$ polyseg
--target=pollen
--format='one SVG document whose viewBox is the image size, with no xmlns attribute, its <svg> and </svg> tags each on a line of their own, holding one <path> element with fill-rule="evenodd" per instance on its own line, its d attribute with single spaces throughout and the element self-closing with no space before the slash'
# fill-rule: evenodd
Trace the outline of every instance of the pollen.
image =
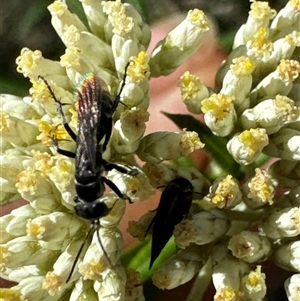
<svg viewBox="0 0 300 301">
<path fill-rule="evenodd" d="M 204 31 L 208 30 L 209 28 L 209 21 L 207 17 L 204 13 L 204 12 L 198 9 L 193 9 L 195 10 L 190 10 L 188 13 L 187 19 L 195 26 Z"/>
<path fill-rule="evenodd" d="M 293 81 L 299 76 L 300 70 L 300 64 L 298 61 L 294 60 L 288 60 L 282 59 L 276 70 L 281 78 L 286 81 L 288 82 L 292 82 Z"/>
<path fill-rule="evenodd" d="M 248 198 L 252 199 L 257 202 L 259 202 L 273 204 L 274 194 L 274 190 L 275 190 L 272 184 L 271 178 L 267 175 L 266 171 L 256 168 L 255 171 L 255 175 L 248 184 L 249 192 L 247 195 Z"/>
<path fill-rule="evenodd" d="M 149 56 L 145 51 L 141 51 L 137 56 L 131 59 L 131 62 L 127 70 L 127 75 L 131 78 L 132 82 L 137 84 L 142 81 L 148 78 L 150 74 L 149 61 L 150 60 Z"/>
<path fill-rule="evenodd" d="M 53 139 L 62 140 L 66 140 L 68 136 L 68 134 L 62 124 L 54 125 L 47 122 L 43 120 L 40 120 L 38 124 L 39 129 L 41 132 L 41 134 L 37 136 L 37 139 L 43 141 L 41 142 L 49 147 L 53 145 Z"/>
<path fill-rule="evenodd" d="M 32 221 L 32 219 L 28 219 L 27 221 L 26 228 L 26 232 L 28 236 L 38 239 L 43 239 L 43 234 L 44 234 L 46 229 L 45 228 L 41 223 Z"/>
<path fill-rule="evenodd" d="M 276 15 L 276 11 L 273 9 L 271 9 L 267 1 L 252 1 L 251 8 L 249 14 L 254 20 L 259 21 L 269 20 L 273 19 Z"/>
<path fill-rule="evenodd" d="M 11 257 L 11 253 L 9 251 L 6 247 L 2 245 L 2 247 L 0 244 L 0 272 L 5 272 L 6 268 L 7 267 L 5 267 L 8 262 L 9 262 L 9 258 Z"/>
<path fill-rule="evenodd" d="M 220 182 L 215 192 L 215 194 L 213 198 L 212 199 L 212 203 L 216 204 L 220 208 L 226 207 L 228 202 L 232 199 L 234 195 L 233 190 L 236 186 L 236 182 L 233 179 L 231 175 L 227 175 L 226 178 L 221 181 Z"/>
<path fill-rule="evenodd" d="M 31 79 L 30 81 L 32 84 L 32 88 L 30 88 L 29 92 L 32 96 L 32 101 L 37 101 L 42 102 L 42 103 L 46 101 L 51 97 L 48 89 L 44 81 L 43 80 L 39 80 Z"/>
<path fill-rule="evenodd" d="M 251 48 L 255 48 L 258 52 L 263 54 L 265 56 L 269 56 L 272 52 L 274 47 L 273 43 L 268 40 L 268 32 L 266 28 L 264 27 L 262 27 L 258 29 L 258 30 L 254 35 L 250 41 L 251 41 Z"/>
<path fill-rule="evenodd" d="M 261 266 L 257 266 L 256 270 L 249 273 L 249 275 L 245 276 L 243 280 L 248 288 L 248 289 L 252 288 L 256 288 L 256 287 L 264 285 L 265 275 L 264 273 L 261 273 Z"/>
<path fill-rule="evenodd" d="M 70 160 L 66 160 L 62 158 L 62 159 L 57 160 L 57 164 L 56 165 L 58 166 L 59 170 L 68 174 L 73 172 L 74 166 L 71 162 Z"/>
<path fill-rule="evenodd" d="M 204 144 L 201 142 L 197 133 L 193 131 L 188 131 L 185 129 L 183 129 L 183 130 L 179 145 L 180 149 L 180 152 L 182 156 L 186 156 L 192 153 L 194 150 L 199 149 L 204 147 Z"/>
<path fill-rule="evenodd" d="M 196 241 L 197 235 L 198 234 L 197 230 L 192 221 L 188 219 L 185 219 L 175 226 L 174 231 L 173 233 L 176 241 L 176 243 L 181 249 L 185 249 L 186 248 L 192 243 Z"/>
<path fill-rule="evenodd" d="M 31 195 L 34 195 L 36 190 L 37 189 L 39 184 L 38 173 L 34 170 L 31 168 L 29 167 L 25 170 L 24 170 L 18 174 L 16 181 L 16 187 L 19 193 L 21 194 L 24 192 L 30 192 Z"/>
<path fill-rule="evenodd" d="M 239 135 L 239 140 L 243 143 L 246 148 L 249 155 L 252 155 L 263 148 L 268 142 L 268 137 L 266 133 L 266 130 L 261 128 L 256 128 L 258 129 L 254 129 L 246 130 Z"/>
<path fill-rule="evenodd" d="M 68 9 L 67 4 L 66 6 L 65 2 L 61 1 L 54 1 L 50 6 L 49 4 L 48 8 L 51 14 L 54 15 L 60 16 L 61 15 Z"/>
<path fill-rule="evenodd" d="M 199 77 L 190 73 L 191 72 L 187 71 L 180 77 L 179 84 L 179 86 L 181 90 L 181 94 L 184 101 L 185 100 L 191 98 L 195 98 L 197 94 L 200 90 L 200 85 L 201 83 Z"/>
<path fill-rule="evenodd" d="M 8 132 L 9 130 L 10 123 L 9 116 L 8 114 L 2 111 L 0 113 L 0 132 Z"/>
<path fill-rule="evenodd" d="M 276 111 L 276 115 L 281 117 L 284 121 L 291 121 L 296 120 L 299 116 L 300 112 L 300 108 L 294 105 L 294 103 L 291 99 L 286 96 L 280 95 L 276 95 L 275 99 Z"/>
<path fill-rule="evenodd" d="M 214 297 L 214 301 L 234 301 L 238 300 L 237 296 L 234 290 L 231 286 L 224 286 L 226 287 L 219 288 L 216 293 Z"/>
<path fill-rule="evenodd" d="M 75 67 L 80 67 L 80 56 L 81 52 L 79 48 L 77 47 L 73 47 L 67 47 L 65 53 L 65 54 L 60 57 L 60 63 L 62 67 L 66 67 L 66 68 L 70 67 L 74 68 Z"/>
<path fill-rule="evenodd" d="M 253 71 L 255 66 L 254 65 L 254 64 L 249 57 L 243 56 L 233 59 L 232 63 L 230 67 L 230 68 L 236 76 L 240 78 L 246 76 L 250 75 Z"/>
<path fill-rule="evenodd" d="M 141 124 L 142 125 L 149 120 L 149 114 L 147 111 L 137 108 L 132 108 L 131 110 L 127 110 L 121 115 L 120 120 L 125 124 L 132 130 L 135 130 L 135 128 L 140 128 Z"/>
<path fill-rule="evenodd" d="M 210 96 L 210 97 L 203 100 L 201 109 L 203 113 L 207 113 L 207 112 L 211 111 L 217 120 L 221 120 L 232 110 L 234 97 L 220 93 L 221 94 L 214 94 Z"/>
<path fill-rule="evenodd" d="M 293 31 L 292 33 L 285 36 L 285 40 L 291 45 L 296 47 L 300 47 L 300 32 L 296 31 Z M 300 4 L 300 1 L 299 2 Z"/>
<path fill-rule="evenodd" d="M 35 160 L 35 164 L 34 165 L 35 169 L 39 171 L 43 174 L 47 174 L 46 173 L 53 165 L 53 160 L 50 154 L 45 152 L 43 153 L 42 153 L 39 151 L 32 150 L 33 158 Z"/>
<path fill-rule="evenodd" d="M 52 296 L 54 296 L 62 292 L 62 281 L 60 276 L 55 274 L 54 272 L 48 272 L 45 277 L 43 281 L 42 286 L 43 289 L 48 291 L 48 293 Z"/>
<path fill-rule="evenodd" d="M 123 36 L 128 33 L 133 29 L 134 25 L 133 18 L 131 17 L 127 17 L 125 11 L 125 7 L 123 3 L 119 0 L 115 1 L 108 1 L 106 2 L 102 1 L 101 3 L 103 7 L 103 11 L 108 15 L 108 19 L 109 19 L 113 27 L 113 28 L 112 32 L 121 36 Z"/>
<path fill-rule="evenodd" d="M 104 261 L 104 259 L 101 259 L 100 261 L 93 259 L 92 259 L 87 263 L 82 263 L 79 267 L 79 272 L 83 275 L 84 279 L 85 280 L 89 279 L 92 280 L 97 281 L 95 280 L 102 281 L 102 276 L 100 275 L 107 267 L 107 266 Z"/>
<path fill-rule="evenodd" d="M 32 71 L 32 70 L 36 68 L 39 64 L 42 57 L 42 53 L 38 50 L 32 51 L 28 48 L 24 47 L 21 51 L 21 55 L 16 58 L 17 70 L 18 72 L 23 74 L 26 78 Z"/>
</svg>

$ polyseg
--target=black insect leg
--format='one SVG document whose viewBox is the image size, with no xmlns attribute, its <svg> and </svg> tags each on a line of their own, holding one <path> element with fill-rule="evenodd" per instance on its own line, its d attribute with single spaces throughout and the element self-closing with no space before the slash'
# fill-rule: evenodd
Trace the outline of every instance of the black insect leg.
<svg viewBox="0 0 300 301">
<path fill-rule="evenodd" d="M 121 95 L 122 92 L 125 86 L 126 82 L 127 74 L 127 70 L 131 62 L 128 62 L 125 68 L 125 71 L 122 83 L 120 89 L 119 93 L 118 94 L 115 99 L 112 109 L 112 111 L 113 113 L 116 109 L 120 101 Z"/>
<path fill-rule="evenodd" d="M 52 89 L 47 81 L 43 76 L 39 76 L 39 78 L 43 80 L 47 87 L 50 93 L 56 104 L 57 108 L 58 111 L 61 116 L 63 123 L 65 129 L 70 136 L 75 142 L 77 138 L 77 136 L 73 130 L 72 130 L 67 122 L 66 117 L 62 109 L 62 104 L 56 97 Z"/>
<path fill-rule="evenodd" d="M 58 144 L 56 139 L 52 138 L 53 145 L 57 153 L 61 154 L 62 155 L 66 156 L 70 158 L 74 158 L 76 157 L 76 153 L 71 151 L 66 150 L 59 148 Z"/>
<path fill-rule="evenodd" d="M 115 192 L 119 198 L 124 199 L 129 199 L 129 202 L 131 202 L 129 198 L 123 194 L 115 184 L 110 180 L 105 177 L 101 177 L 101 180 Z"/>
<path fill-rule="evenodd" d="M 109 162 L 103 159 L 102 158 L 102 163 L 106 171 L 109 171 L 114 169 L 124 174 L 126 174 L 132 176 L 136 176 L 138 173 L 137 169 L 127 167 L 119 165 L 118 165 L 114 163 Z"/>
</svg>

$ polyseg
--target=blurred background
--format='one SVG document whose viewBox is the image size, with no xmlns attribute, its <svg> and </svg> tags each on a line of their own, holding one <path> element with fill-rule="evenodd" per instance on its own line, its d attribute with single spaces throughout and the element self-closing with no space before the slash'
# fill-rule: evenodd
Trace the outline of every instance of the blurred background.
<svg viewBox="0 0 300 301">
<path fill-rule="evenodd" d="M 16 71 L 15 59 L 20 54 L 20 50 L 24 47 L 28 47 L 32 50 L 41 50 L 45 58 L 56 60 L 64 53 L 64 46 L 53 29 L 50 22 L 51 16 L 46 7 L 54 1 L 50 0 L 31 0 L 27 1 L 21 0 L 2 0 L 0 17 L 1 23 L 0 31 L 1 35 L 0 60 L 0 93 L 8 93 L 20 96 L 26 96 L 30 87 L 29 81 Z M 225 51 L 229 51 L 233 40 L 234 35 L 239 26 L 244 23 L 247 18 L 250 5 L 249 0 L 228 0 L 224 1 L 212 0 L 166 0 L 162 1 L 150 0 L 132 0 L 128 2 L 134 5 L 144 18 L 147 23 L 151 25 L 180 12 L 185 13 L 189 10 L 194 8 L 198 8 L 204 11 L 215 22 L 218 32 L 219 42 Z M 66 0 L 67 4 L 70 10 L 80 16 L 82 20 L 87 24 L 81 7 L 81 3 L 77 0 Z M 286 0 L 270 0 L 269 3 L 271 7 L 277 10 L 285 5 Z"/>
</svg>

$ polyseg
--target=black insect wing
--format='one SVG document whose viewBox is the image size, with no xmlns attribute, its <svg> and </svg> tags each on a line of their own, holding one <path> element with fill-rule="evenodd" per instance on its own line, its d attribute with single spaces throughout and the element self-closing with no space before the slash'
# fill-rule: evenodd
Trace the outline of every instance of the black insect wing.
<svg viewBox="0 0 300 301">
<path fill-rule="evenodd" d="M 104 183 L 101 178 L 105 169 L 102 163 L 103 144 L 106 139 L 109 140 L 112 124 L 102 124 L 103 114 L 103 109 L 110 109 L 112 101 L 106 98 L 104 100 L 99 79 L 95 74 L 92 73 L 87 75 L 79 86 L 78 95 L 78 132 L 76 141 L 75 174 L 75 182 L 77 195 L 75 199 L 75 210 L 78 216 L 92 220 L 98 219 L 109 211 L 107 207 L 99 198 L 103 196 L 105 189 Z M 109 102 L 104 104 L 104 101 Z"/>
<path fill-rule="evenodd" d="M 193 197 L 193 187 L 191 183 L 187 179 L 183 178 L 176 178 L 168 184 L 166 188 L 162 193 L 159 204 L 156 211 L 156 214 L 152 222 L 153 224 L 152 242 L 150 268 L 151 268 L 153 263 L 159 255 L 168 241 L 172 235 L 174 230 L 175 225 L 181 222 L 183 218 L 187 215 L 191 206 Z"/>
</svg>

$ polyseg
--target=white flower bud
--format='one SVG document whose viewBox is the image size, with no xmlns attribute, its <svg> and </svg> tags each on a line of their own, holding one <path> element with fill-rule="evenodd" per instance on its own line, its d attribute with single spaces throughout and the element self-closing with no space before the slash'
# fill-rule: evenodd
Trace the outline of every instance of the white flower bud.
<svg viewBox="0 0 300 301">
<path fill-rule="evenodd" d="M 133 176 L 128 175 L 117 172 L 114 170 L 108 172 L 107 176 L 111 181 L 117 185 L 121 192 L 130 198 L 131 202 L 147 200 L 154 192 L 154 188 L 151 186 L 147 177 L 144 173 L 140 172 L 137 175 Z"/>
<path fill-rule="evenodd" d="M 185 131 L 187 130 L 183 128 L 183 132 L 179 133 L 167 132 L 158 132 L 150 134 L 144 137 L 141 141 L 138 149 L 137 154 L 141 160 L 146 161 L 150 163 L 159 163 L 164 160 L 177 159 L 188 155 L 196 149 L 204 147 L 204 144 L 202 144 L 196 132 Z"/>
<path fill-rule="evenodd" d="M 118 265 L 106 271 L 108 272 L 102 277 L 104 278 L 100 281 L 95 281 L 94 285 L 94 289 L 96 292 L 98 296 L 98 300 L 105 301 L 124 300 L 125 298 L 126 275 L 126 271 L 122 265 Z"/>
<path fill-rule="evenodd" d="M 243 291 L 245 295 L 243 297 L 248 301 L 254 301 L 263 300 L 266 294 L 267 290 L 266 284 L 265 281 L 266 275 L 263 273 L 261 273 L 261 266 L 257 266 L 255 271 L 251 271 L 248 275 L 244 276 L 242 280 L 242 291 Z"/>
<path fill-rule="evenodd" d="M 264 97 L 270 98 L 275 97 L 277 94 L 286 95 L 290 92 L 294 81 L 299 75 L 300 71 L 300 63 L 295 60 L 288 60 L 282 59 L 276 69 L 276 70 L 267 75 L 250 93 L 250 99 L 253 104 L 255 104 L 261 99 L 266 98 Z"/>
<path fill-rule="evenodd" d="M 122 113 L 121 114 L 120 118 L 114 125 L 113 135 L 111 139 L 112 145 L 116 152 L 122 155 L 132 153 L 136 151 L 139 145 L 140 139 L 143 137 L 146 127 L 145 123 L 149 120 L 149 113 L 143 110 L 135 108 L 130 109 L 132 110 L 127 110 Z"/>
<path fill-rule="evenodd" d="M 121 252 L 123 245 L 123 241 L 121 232 L 116 228 L 109 228 L 101 227 L 94 232 L 92 241 L 88 249 L 85 254 L 82 262 L 79 266 L 78 271 L 83 275 L 84 279 L 99 280 L 101 281 L 103 276 L 105 275 L 105 270 L 108 269 L 113 268 L 119 260 Z M 101 241 L 101 247 L 100 245 L 99 238 Z"/>
<path fill-rule="evenodd" d="M 148 163 L 144 164 L 142 168 L 145 173 L 147 176 L 150 182 L 153 187 L 165 186 L 171 181 L 176 178 L 177 174 L 177 169 L 173 166 L 169 164 L 163 163 L 156 164 L 146 162 Z"/>
<path fill-rule="evenodd" d="M 144 241 L 145 239 L 148 228 L 156 213 L 156 211 L 150 211 L 143 215 L 142 215 L 138 221 L 129 221 L 128 223 L 128 227 L 126 230 L 128 233 L 134 237 L 138 238 L 139 241 Z"/>
<path fill-rule="evenodd" d="M 242 201 L 242 193 L 239 187 L 239 182 L 230 175 L 226 175 L 228 176 L 216 179 L 212 186 L 210 188 L 210 193 L 206 197 L 210 203 L 219 208 L 232 208 L 234 207 Z"/>
<path fill-rule="evenodd" d="M 228 230 L 230 226 L 225 214 L 221 211 L 216 209 L 211 209 L 213 210 L 201 212 L 193 215 L 192 220 L 186 219 L 174 227 L 174 233 L 176 244 L 181 248 L 185 248 L 192 243 L 199 245 L 207 244 L 215 240 L 225 234 Z"/>
<path fill-rule="evenodd" d="M 177 254 L 171 257 L 160 266 L 154 273 L 152 279 L 154 285 L 161 289 L 172 289 L 187 282 L 193 278 L 199 271 L 202 267 L 203 263 L 200 257 L 201 251 L 195 247 L 179 251 Z"/>
<path fill-rule="evenodd" d="M 18 175 L 23 169 L 22 158 L 23 160 L 27 157 L 18 155 L 15 156 L 11 155 L 7 155 L 3 154 L 5 155 L 0 155 L 0 163 L 1 175 L 0 179 L 1 189 L 0 202 L 2 205 L 6 203 L 10 202 L 20 197 L 20 195 L 17 191 L 17 187 L 15 185 L 15 181 Z"/>
<path fill-rule="evenodd" d="M 288 296 L 288 301 L 296 301 L 300 300 L 300 274 L 294 274 L 285 281 L 284 286 L 286 292 L 287 298 Z"/>
<path fill-rule="evenodd" d="M 234 108 L 234 97 L 219 93 L 221 94 L 214 94 L 207 98 L 202 101 L 202 105 L 201 109 L 204 114 L 204 120 L 206 124 L 212 131 L 216 135 L 223 137 L 229 135 L 234 128 L 237 116 L 236 117 L 236 112 Z"/>
<path fill-rule="evenodd" d="M 210 93 L 208 88 L 200 82 L 200 80 L 197 76 L 192 74 L 188 71 L 186 71 L 180 78 L 178 85 L 179 86 L 181 90 L 181 94 L 183 101 L 187 107 L 188 111 L 195 114 L 199 114 L 203 111 L 201 111 L 202 100 L 208 97 Z"/>
<path fill-rule="evenodd" d="M 253 263 L 259 261 L 264 260 L 270 255 L 271 251 L 271 243 L 267 238 L 262 236 L 257 233 L 249 231 L 243 231 L 236 235 L 235 235 L 229 240 L 228 247 L 232 252 L 233 256 L 237 258 L 241 259 L 249 263 Z"/>
<path fill-rule="evenodd" d="M 235 135 L 227 144 L 227 148 L 229 152 L 233 157 L 236 162 L 246 165 L 250 164 L 255 161 L 260 154 L 262 150 L 268 143 L 268 136 L 265 129 L 258 128 L 254 129 L 246 130 L 239 135 Z"/>
<path fill-rule="evenodd" d="M 166 75 L 171 73 L 189 57 L 196 52 L 201 42 L 203 35 L 209 28 L 209 22 L 204 13 L 201 10 L 195 9 L 189 11 L 187 17 L 161 41 L 156 46 L 152 53 L 150 63 L 152 77 L 157 77 L 162 75 Z"/>
<path fill-rule="evenodd" d="M 294 105 L 294 101 L 289 98 L 285 96 L 280 95 L 276 95 L 275 99 L 268 99 L 261 102 L 253 108 L 244 111 L 241 116 L 240 120 L 244 129 L 256 128 L 257 127 L 265 128 L 268 135 L 273 134 L 279 131 L 285 124 L 296 121 L 300 115 L 300 108 Z"/>
<path fill-rule="evenodd" d="M 285 244 L 284 244 L 280 247 L 274 253 L 274 258 L 277 264 L 281 267 L 285 269 L 293 271 L 300 272 L 300 241 L 295 241 Z"/>
<path fill-rule="evenodd" d="M 49 4 L 48 9 L 50 12 L 52 17 L 51 21 L 52 25 L 59 36 L 65 45 L 67 46 L 67 42 L 65 38 L 65 31 L 67 26 L 73 25 L 77 28 L 79 32 L 84 31 L 88 31 L 88 30 L 83 23 L 76 14 L 73 14 L 69 11 L 67 6 L 65 2 L 59 1 L 55 1 L 50 5 Z"/>
<path fill-rule="evenodd" d="M 82 4 L 83 9 L 88 21 L 90 27 L 92 32 L 96 35 L 103 40 L 105 39 L 105 29 L 104 27 L 107 22 L 107 15 L 103 10 L 103 6 L 100 1 L 94 0 L 79 0 Z"/>
<path fill-rule="evenodd" d="M 252 83 L 252 73 L 255 67 L 253 63 L 250 58 L 245 56 L 241 56 L 233 59 L 230 68 L 226 74 L 223 79 L 223 84 L 220 93 L 227 95 L 230 95 L 233 99 L 234 105 L 237 110 L 242 104 L 244 110 L 244 102 L 251 89 Z"/>
<path fill-rule="evenodd" d="M 250 40 L 259 28 L 268 26 L 270 20 L 274 18 L 276 14 L 275 10 L 270 8 L 268 2 L 256 1 L 251 1 L 251 9 L 249 12 L 249 16 L 246 23 L 242 25 L 236 34 L 233 46 L 233 49 L 245 43 Z"/>
<path fill-rule="evenodd" d="M 59 247 L 63 249 L 63 245 L 69 244 L 69 239 L 77 233 L 83 226 L 75 217 L 62 212 L 53 212 L 52 214 L 37 217 L 32 219 L 27 219 L 26 231 L 28 236 L 36 239 L 55 244 L 59 243 Z"/>
<path fill-rule="evenodd" d="M 295 237 L 300 234 L 300 207 L 295 207 L 291 208 L 287 208 L 281 209 L 274 208 L 267 217 L 266 221 L 263 222 L 261 226 L 266 236 L 267 236 L 274 240 L 281 238 L 290 237 Z"/>
<path fill-rule="evenodd" d="M 39 75 L 47 76 L 48 74 L 55 75 L 65 75 L 65 71 L 63 67 L 58 62 L 43 58 L 41 51 L 37 50 L 33 51 L 26 47 L 21 50 L 20 56 L 17 57 L 16 62 L 17 66 L 17 71 L 27 77 L 37 80 Z"/>
<path fill-rule="evenodd" d="M 263 206 L 268 203 L 268 204 L 272 205 L 274 201 L 275 191 L 274 185 L 271 177 L 267 173 L 267 172 L 256 167 L 255 172 L 255 176 L 251 178 L 245 183 L 243 185 L 243 192 L 245 196 L 244 201 L 249 207 L 254 208 L 258 208 Z"/>
<path fill-rule="evenodd" d="M 249 266 L 244 262 L 235 258 L 227 252 L 229 250 L 222 246 L 218 246 L 212 250 L 212 259 L 215 264 L 213 270 L 212 278 L 213 284 L 216 290 L 215 298 L 217 296 L 221 299 L 215 299 L 217 300 L 235 300 L 239 295 L 240 284 L 243 276 L 249 273 Z M 226 299 L 225 296 L 230 296 L 234 299 Z M 221 297 L 222 295 L 224 299 Z"/>
<path fill-rule="evenodd" d="M 300 161 L 300 130 L 295 130 L 291 128 L 283 128 L 274 135 L 270 138 L 269 145 L 263 151 L 270 156 L 275 157 L 279 157 L 285 160 L 293 160 Z"/>
<path fill-rule="evenodd" d="M 141 280 L 140 274 L 139 272 L 129 268 L 129 269 L 126 270 L 127 277 L 126 288 L 126 301 L 145 301 L 145 298 L 143 294 L 143 286 Z"/>
<path fill-rule="evenodd" d="M 82 277 L 80 277 L 76 282 L 75 286 L 73 287 L 72 292 L 70 296 L 69 301 L 77 301 L 83 298 L 87 298 L 87 300 L 92 301 L 99 301 L 98 297 L 93 288 L 93 282 L 89 281 L 84 281 Z"/>
<path fill-rule="evenodd" d="M 294 29 L 299 29 L 298 25 L 300 20 L 300 11 L 299 2 L 296 0 L 292 0 L 287 2 L 286 6 L 279 11 L 277 15 L 272 22 L 270 26 L 270 35 L 271 33 L 274 38 L 282 37 L 283 34 L 288 30 L 290 31 Z"/>
<path fill-rule="evenodd" d="M 259 72 L 268 73 L 272 71 L 273 71 L 274 67 L 280 63 L 281 59 L 290 59 L 292 56 L 295 49 L 295 48 L 300 46 L 300 32 L 298 31 L 292 31 L 294 32 L 289 31 L 289 34 L 273 42 L 273 51 L 270 55 L 267 60 L 261 61 L 258 66 L 257 70 L 255 70 L 255 73 Z"/>
<path fill-rule="evenodd" d="M 22 293 L 22 296 L 27 296 L 25 300 L 31 298 L 35 299 L 36 300 L 40 300 L 44 299 L 45 301 L 49 301 L 52 299 L 53 301 L 53 297 L 50 295 L 45 293 L 45 291 L 42 286 L 43 280 L 44 280 L 44 276 L 32 276 L 24 278 L 22 281 L 18 282 L 20 283 L 13 288 L 18 291 L 19 289 Z M 22 300 L 21 296 L 21 300 L 23 301 L 24 299 Z"/>
</svg>

